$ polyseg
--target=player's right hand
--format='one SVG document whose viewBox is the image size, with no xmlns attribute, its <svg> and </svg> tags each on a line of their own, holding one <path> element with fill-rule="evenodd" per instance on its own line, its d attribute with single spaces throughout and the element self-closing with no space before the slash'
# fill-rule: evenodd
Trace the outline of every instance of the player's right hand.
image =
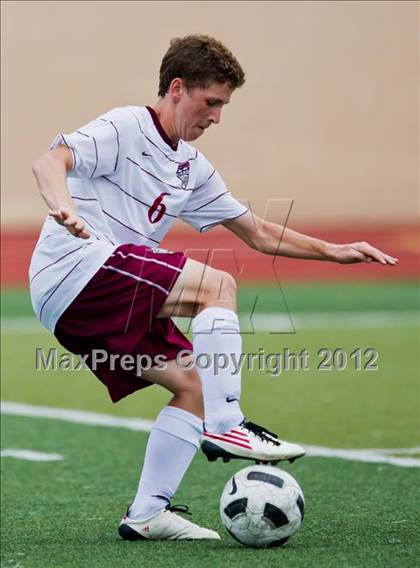
<svg viewBox="0 0 420 568">
<path fill-rule="evenodd" d="M 74 236 L 80 238 L 87 239 L 91 237 L 90 233 L 86 230 L 84 222 L 76 215 L 68 209 L 62 208 L 64 209 L 52 210 L 49 211 L 49 215 L 59 224 L 63 226 Z"/>
<path fill-rule="evenodd" d="M 330 253 L 329 259 L 342 264 L 346 264 L 378 262 L 383 265 L 389 265 L 393 266 L 398 263 L 398 259 L 385 253 L 366 242 L 353 242 L 355 243 L 343 244 L 328 244 Z"/>
</svg>

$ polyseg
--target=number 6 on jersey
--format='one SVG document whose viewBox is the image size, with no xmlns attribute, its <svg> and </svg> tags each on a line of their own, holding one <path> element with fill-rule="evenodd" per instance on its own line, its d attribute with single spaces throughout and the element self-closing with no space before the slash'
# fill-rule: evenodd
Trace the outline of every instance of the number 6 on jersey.
<svg viewBox="0 0 420 568">
<path fill-rule="evenodd" d="M 161 202 L 166 195 L 170 194 L 165 192 L 158 196 L 150 207 L 148 214 L 148 218 L 151 223 L 156 223 L 160 221 L 166 211 L 166 207 L 164 203 Z"/>
</svg>

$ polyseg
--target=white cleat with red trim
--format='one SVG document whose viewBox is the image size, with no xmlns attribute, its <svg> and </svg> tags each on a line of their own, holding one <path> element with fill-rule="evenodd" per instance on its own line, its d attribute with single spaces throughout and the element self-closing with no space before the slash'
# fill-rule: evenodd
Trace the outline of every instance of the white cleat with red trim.
<svg viewBox="0 0 420 568">
<path fill-rule="evenodd" d="M 221 457 L 225 463 L 233 459 L 245 459 L 274 464 L 282 460 L 287 460 L 292 463 L 296 459 L 305 455 L 305 450 L 299 445 L 279 440 L 276 434 L 270 432 L 264 428 L 248 421 L 244 421 L 238 426 L 233 428 L 227 432 L 222 434 L 216 434 L 204 431 L 201 442 L 201 448 L 203 452 L 207 457 L 209 461 L 214 461 Z"/>
</svg>

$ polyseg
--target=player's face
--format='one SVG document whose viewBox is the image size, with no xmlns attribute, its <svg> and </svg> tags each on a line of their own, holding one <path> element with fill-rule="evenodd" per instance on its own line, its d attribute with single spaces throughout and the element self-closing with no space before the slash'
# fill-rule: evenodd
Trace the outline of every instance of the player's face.
<svg viewBox="0 0 420 568">
<path fill-rule="evenodd" d="M 188 90 L 184 87 L 181 92 L 179 100 L 176 106 L 175 117 L 177 135 L 185 141 L 192 141 L 197 139 L 210 125 L 220 123 L 222 107 L 229 102 L 233 89 L 226 83 L 214 83 L 205 88 L 195 87 Z"/>
</svg>

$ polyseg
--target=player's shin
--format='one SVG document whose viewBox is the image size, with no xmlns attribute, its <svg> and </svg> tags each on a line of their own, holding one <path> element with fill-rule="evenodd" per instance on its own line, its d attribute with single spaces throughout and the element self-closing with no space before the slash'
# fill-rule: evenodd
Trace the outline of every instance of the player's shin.
<svg viewBox="0 0 420 568">
<path fill-rule="evenodd" d="M 238 317 L 235 312 L 229 309 L 218 307 L 208 307 L 202 311 L 194 318 L 192 327 L 193 335 L 193 347 L 194 357 L 202 384 L 205 414 L 205 427 L 208 432 L 222 433 L 241 423 L 244 417 L 239 404 L 241 389 L 241 376 L 240 367 L 235 362 L 240 361 L 242 346 Z"/>
<path fill-rule="evenodd" d="M 202 421 L 194 415 L 179 408 L 168 406 L 162 410 L 153 426 L 149 438 L 142 472 L 137 493 L 133 502 L 129 509 L 129 518 L 134 519 L 141 519 L 150 517 L 160 510 L 165 508 L 177 489 L 199 447 L 199 441 L 202 434 Z"/>
</svg>

